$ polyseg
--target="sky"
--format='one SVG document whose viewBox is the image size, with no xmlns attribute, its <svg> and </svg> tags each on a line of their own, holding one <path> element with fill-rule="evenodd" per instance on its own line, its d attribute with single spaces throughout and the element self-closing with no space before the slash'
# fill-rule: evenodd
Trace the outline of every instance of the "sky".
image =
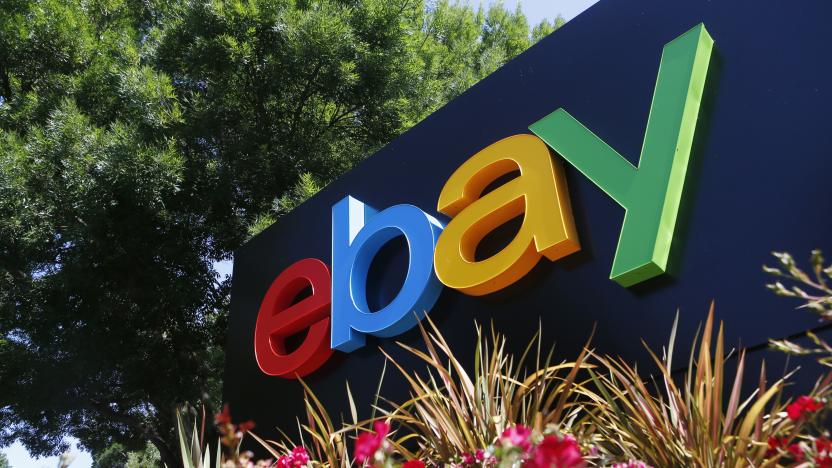
<svg viewBox="0 0 832 468">
<path fill-rule="evenodd" d="M 25 448 L 18 441 L 15 444 L 2 450 L 7 456 L 9 463 L 12 468 L 58 468 L 59 456 L 36 459 L 31 458 Z M 92 458 L 90 453 L 79 450 L 75 445 L 75 441 L 68 439 L 71 445 L 70 453 L 73 458 L 70 468 L 89 468 L 92 464 Z"/>
<path fill-rule="evenodd" d="M 567 21 L 573 18 L 590 6 L 598 0 L 503 0 L 504 6 L 513 11 L 519 2 L 530 23 L 528 24 L 536 24 L 545 19 L 551 20 L 560 15 Z M 12 468 L 54 468 L 58 466 L 58 457 L 51 457 L 39 459 L 32 459 L 21 444 L 16 443 L 1 450 L 7 455 Z M 68 439 L 72 446 L 70 451 L 75 458 L 70 468 L 90 468 L 92 464 L 92 458 L 88 452 L 80 451 L 75 445 L 75 441 Z M 215 267 L 222 276 L 231 275 L 231 261 L 215 263 Z M 472 6 L 481 5 L 487 6 L 500 0 L 467 0 Z"/>
<path fill-rule="evenodd" d="M 528 19 L 530 24 L 536 24 L 544 19 L 553 20 L 559 13 L 566 20 L 570 20 L 590 6 L 594 4 L 598 0 L 503 0 L 504 6 L 513 11 L 518 2 Z M 467 0 L 473 6 L 479 4 L 488 5 L 496 2 L 498 0 Z"/>
</svg>

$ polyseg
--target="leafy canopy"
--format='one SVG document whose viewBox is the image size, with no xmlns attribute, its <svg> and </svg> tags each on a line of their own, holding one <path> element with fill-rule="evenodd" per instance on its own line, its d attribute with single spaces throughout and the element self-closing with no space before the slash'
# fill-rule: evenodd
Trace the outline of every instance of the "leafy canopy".
<svg viewBox="0 0 832 468">
<path fill-rule="evenodd" d="M 217 400 L 230 283 L 216 274 L 213 263 L 229 258 L 234 248 L 343 172 L 553 30 L 560 22 L 529 26 L 521 11 L 506 11 L 501 4 L 479 11 L 440 0 L 211 0 L 6 0 L 0 4 L 0 446 L 19 439 L 36 455 L 56 454 L 65 447 L 63 437 L 71 433 L 90 449 L 113 460 L 114 442 L 127 450 L 143 450 L 148 441 L 157 448 L 162 461 L 174 467 L 173 408 L 184 402 L 211 404 Z"/>
</svg>

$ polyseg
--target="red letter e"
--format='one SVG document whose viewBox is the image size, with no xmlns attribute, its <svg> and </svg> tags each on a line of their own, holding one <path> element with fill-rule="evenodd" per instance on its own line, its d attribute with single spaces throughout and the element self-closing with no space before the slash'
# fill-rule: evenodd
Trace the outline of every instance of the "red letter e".
<svg viewBox="0 0 832 468">
<path fill-rule="evenodd" d="M 254 339 L 255 354 L 258 365 L 265 374 L 287 378 L 297 378 L 311 373 L 323 364 L 333 352 L 329 345 L 330 331 L 331 278 L 328 266 L 318 259 L 308 258 L 294 263 L 280 274 L 270 286 L 261 304 L 256 323 Z M 287 337 L 301 332 L 308 328 L 308 333 L 301 345 L 294 351 L 287 353 L 285 343 Z M 292 304 L 297 296 L 309 285 L 312 289 L 312 295 Z"/>
</svg>

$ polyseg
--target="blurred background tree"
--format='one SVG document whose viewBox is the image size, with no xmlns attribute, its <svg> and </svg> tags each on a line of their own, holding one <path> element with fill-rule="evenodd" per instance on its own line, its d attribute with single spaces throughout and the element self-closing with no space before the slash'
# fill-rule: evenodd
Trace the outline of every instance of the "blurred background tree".
<svg viewBox="0 0 832 468">
<path fill-rule="evenodd" d="M 562 20 L 530 27 L 520 10 L 509 11 L 499 4 L 486 10 L 423 0 L 6 0 L 0 4 L 0 447 L 19 439 L 33 455 L 58 454 L 67 447 L 63 437 L 72 435 L 102 460 L 121 460 L 118 450 L 144 452 L 149 441 L 167 466 L 176 466 L 173 409 L 184 402 L 217 407 L 230 283 L 215 272 L 215 263 L 229 259 L 233 249 L 339 175 L 559 26 Z"/>
</svg>

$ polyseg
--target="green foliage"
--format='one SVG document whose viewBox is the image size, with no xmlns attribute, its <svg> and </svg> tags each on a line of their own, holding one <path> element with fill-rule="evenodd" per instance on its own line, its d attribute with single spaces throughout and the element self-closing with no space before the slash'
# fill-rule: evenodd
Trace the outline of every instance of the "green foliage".
<svg viewBox="0 0 832 468">
<path fill-rule="evenodd" d="M 0 452 L 0 468 L 10 468 L 10 467 L 7 456 L 4 453 Z"/>
<path fill-rule="evenodd" d="M 292 188 L 289 192 L 285 194 L 277 201 L 276 206 L 273 207 L 274 211 L 280 214 L 287 213 L 319 191 L 321 187 L 310 173 L 303 173 L 296 184 Z"/>
<path fill-rule="evenodd" d="M 8 0 L 0 3 L 0 445 L 20 439 L 35 456 L 60 453 L 65 435 L 72 434 L 96 454 L 119 442 L 126 451 L 142 451 L 149 440 L 169 467 L 177 463 L 174 408 L 184 402 L 212 404 L 218 399 L 229 285 L 215 274 L 213 263 L 229 258 L 234 248 L 346 170 L 513 57 L 560 24 L 540 24 L 530 31 L 523 14 L 497 6 L 477 11 L 442 0 L 427 5 L 420 0 L 217 0 L 206 2 L 147 0 Z"/>
<path fill-rule="evenodd" d="M 147 443 L 144 450 L 129 452 L 127 459 L 126 468 L 154 468 L 160 466 L 160 455 L 158 450 L 154 445 Z"/>
<path fill-rule="evenodd" d="M 289 212 L 315 194 L 322 188 L 309 172 L 301 174 L 296 184 L 287 192 L 280 197 L 274 200 L 270 211 L 257 216 L 248 228 L 249 237 L 254 237 L 275 222 L 278 217 Z"/>
<path fill-rule="evenodd" d="M 211 459 L 212 461 L 211 449 L 203 446 L 199 431 L 195 422 L 188 437 L 185 432 L 181 413 L 177 410 L 176 416 L 177 420 L 177 432 L 179 439 L 179 445 L 182 464 L 183 468 L 209 468 L 212 466 Z M 218 441 L 216 451 L 214 451 L 214 458 L 216 468 L 220 468 L 220 450 Z"/>
<path fill-rule="evenodd" d="M 94 468 L 115 468 L 124 466 L 127 462 L 128 455 L 123 445 L 118 443 L 115 443 L 96 454 L 93 465 Z"/>
<path fill-rule="evenodd" d="M 93 468 L 154 468 L 160 465 L 159 451 L 152 444 L 148 443 L 142 451 L 127 451 L 123 444 L 115 443 L 96 454 L 93 464 Z"/>
</svg>

